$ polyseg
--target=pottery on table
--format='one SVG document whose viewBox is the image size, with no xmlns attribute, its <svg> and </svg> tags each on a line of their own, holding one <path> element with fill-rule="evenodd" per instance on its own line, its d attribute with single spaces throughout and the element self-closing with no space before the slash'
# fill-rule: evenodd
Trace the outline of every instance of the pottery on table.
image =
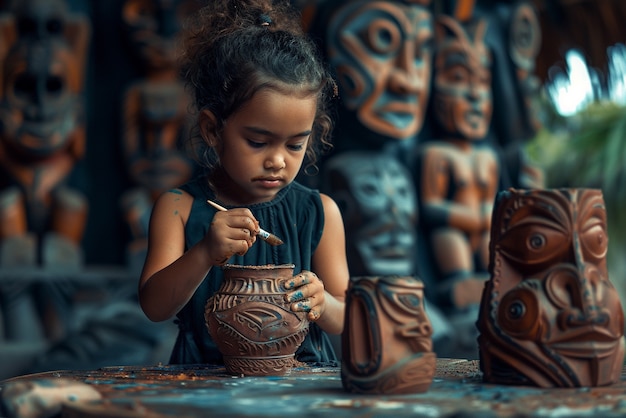
<svg viewBox="0 0 626 418">
<path fill-rule="evenodd" d="M 606 258 L 608 247 L 607 213 L 602 193 L 600 189 L 565 188 L 561 189 L 507 189 L 498 194 L 493 216 L 490 249 L 490 278 L 485 286 L 477 326 L 479 330 L 480 365 L 485 381 L 498 384 L 527 385 L 546 387 L 588 387 L 610 385 L 620 380 L 625 351 L 623 311 L 618 292 L 609 279 Z"/>
<path fill-rule="evenodd" d="M 352 277 L 347 290 L 344 329 L 342 336 L 342 357 L 341 376 L 344 389 L 350 392 L 370 394 L 404 394 L 426 392 L 431 385 L 436 367 L 436 355 L 432 349 L 432 327 L 424 308 L 424 286 L 420 280 L 411 276 L 395 276 L 372 276 Z"/>
<path fill-rule="evenodd" d="M 250 266 L 227 264 L 223 266 L 224 280 L 217 292 L 208 299 L 205 308 L 205 320 L 210 334 L 223 356 L 225 367 L 229 373 L 239 375 L 283 375 L 289 373 L 296 364 L 295 353 L 308 333 L 309 323 L 304 312 L 293 312 L 283 296 L 286 292 L 284 281 L 292 279 L 294 264 Z"/>
</svg>

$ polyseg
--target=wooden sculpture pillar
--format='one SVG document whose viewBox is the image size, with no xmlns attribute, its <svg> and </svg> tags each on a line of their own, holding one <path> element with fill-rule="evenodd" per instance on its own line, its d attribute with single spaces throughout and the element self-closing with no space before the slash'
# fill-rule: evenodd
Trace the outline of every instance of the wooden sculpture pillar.
<svg viewBox="0 0 626 418">
<path fill-rule="evenodd" d="M 479 19 L 463 25 L 457 19 L 441 14 L 435 21 L 434 83 L 432 89 L 433 139 L 423 141 L 416 151 L 415 174 L 420 210 L 420 230 L 425 240 L 419 251 L 429 255 L 419 259 L 430 264 L 429 283 L 433 288 L 434 302 L 451 317 L 462 322 L 455 325 L 459 333 L 468 333 L 467 344 L 475 347 L 474 316 L 487 275 L 488 247 L 492 205 L 499 183 L 499 166 L 496 154 L 486 140 L 492 112 L 490 65 L 490 54 L 485 44 L 486 22 Z"/>
<path fill-rule="evenodd" d="M 28 0 L 17 3 L 1 20 L 2 51 L 1 64 L 2 84 L 0 92 L 2 128 L 0 132 L 0 160 L 2 168 L 0 175 L 0 266 L 47 266 L 78 267 L 83 263 L 81 243 L 87 216 L 87 201 L 82 192 L 71 185 L 69 180 L 77 162 L 84 157 L 85 137 L 84 116 L 81 112 L 85 57 L 90 34 L 90 26 L 84 17 L 69 14 L 63 1 Z"/>
<path fill-rule="evenodd" d="M 86 224 L 88 206 L 86 197 L 72 180 L 78 162 L 83 158 L 85 150 L 85 124 L 82 99 L 86 52 L 90 37 L 90 24 L 83 16 L 70 14 L 63 0 L 26 0 L 13 3 L 0 18 L 0 151 L 0 268 L 20 268 L 69 270 L 81 268 L 83 264 L 82 238 Z M 37 340 L 41 324 L 46 338 L 50 340 L 59 339 L 66 332 L 68 309 L 68 284 L 18 282 L 0 289 L 0 304 L 5 322 L 4 335 L 7 340 Z"/>
<path fill-rule="evenodd" d="M 154 200 L 163 192 L 180 185 L 191 177 L 193 166 L 181 150 L 181 141 L 189 135 L 189 101 L 183 85 L 177 76 L 177 36 L 183 21 L 198 4 L 190 0 L 161 0 L 149 2 L 138 0 L 126 0 L 123 6 L 122 16 L 131 48 L 141 67 L 141 76 L 127 88 L 124 98 L 123 133 L 123 151 L 132 187 L 124 193 L 120 200 L 120 205 L 131 235 L 127 248 L 127 262 L 132 269 L 141 269 L 147 247 L 147 235 L 149 219 Z"/>
</svg>

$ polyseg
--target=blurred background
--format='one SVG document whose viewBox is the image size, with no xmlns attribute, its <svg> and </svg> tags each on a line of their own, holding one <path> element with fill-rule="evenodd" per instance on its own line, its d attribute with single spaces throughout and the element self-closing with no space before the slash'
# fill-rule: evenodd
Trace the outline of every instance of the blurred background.
<svg viewBox="0 0 626 418">
<path fill-rule="evenodd" d="M 145 319 L 136 302 L 136 287 L 145 247 L 147 221 L 154 196 L 192 176 L 195 168 L 179 151 L 190 125 L 185 94 L 175 75 L 176 37 L 186 16 L 203 4 L 194 0 L 1 0 L 0 42 L 2 91 L 0 154 L 0 239 L 0 378 L 47 370 L 167 362 L 175 333 L 174 322 L 155 324 Z M 523 3 L 534 7 L 539 24 L 540 44 L 532 70 L 539 86 L 533 109 L 542 125 L 520 143 L 532 162 L 544 172 L 546 187 L 597 187 L 603 190 L 609 217 L 610 248 L 608 258 L 610 278 L 623 296 L 626 292 L 624 250 L 626 243 L 626 172 L 623 167 L 626 160 L 626 25 L 626 4 L 623 0 L 437 1 L 409 2 L 426 4 L 433 14 L 459 12 L 460 8 L 490 11 Z M 326 1 L 298 1 L 305 27 L 310 27 Z M 44 139 L 32 146 L 31 136 Z M 503 86 L 493 85 L 494 93 Z"/>
</svg>

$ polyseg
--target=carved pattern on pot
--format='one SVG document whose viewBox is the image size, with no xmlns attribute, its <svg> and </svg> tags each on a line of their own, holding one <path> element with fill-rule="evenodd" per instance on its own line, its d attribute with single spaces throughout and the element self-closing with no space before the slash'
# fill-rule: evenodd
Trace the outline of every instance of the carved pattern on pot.
<svg viewBox="0 0 626 418">
<path fill-rule="evenodd" d="M 283 281 L 293 278 L 293 264 L 254 266 L 224 265 L 224 281 L 216 293 L 209 298 L 205 307 L 205 320 L 209 332 L 223 356 L 226 369 L 232 374 L 255 375 L 280 375 L 288 373 L 297 363 L 294 356 L 296 351 L 308 333 L 308 322 L 305 313 L 290 311 L 290 304 L 284 301 L 285 290 Z"/>
</svg>

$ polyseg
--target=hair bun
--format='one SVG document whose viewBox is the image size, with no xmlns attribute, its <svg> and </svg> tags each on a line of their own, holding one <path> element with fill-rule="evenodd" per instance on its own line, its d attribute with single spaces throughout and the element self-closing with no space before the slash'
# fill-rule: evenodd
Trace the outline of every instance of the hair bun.
<svg viewBox="0 0 626 418">
<path fill-rule="evenodd" d="M 261 26 L 270 26 L 270 25 L 272 22 L 272 20 L 270 16 L 266 14 L 260 14 L 258 18 L 258 24 Z"/>
</svg>

